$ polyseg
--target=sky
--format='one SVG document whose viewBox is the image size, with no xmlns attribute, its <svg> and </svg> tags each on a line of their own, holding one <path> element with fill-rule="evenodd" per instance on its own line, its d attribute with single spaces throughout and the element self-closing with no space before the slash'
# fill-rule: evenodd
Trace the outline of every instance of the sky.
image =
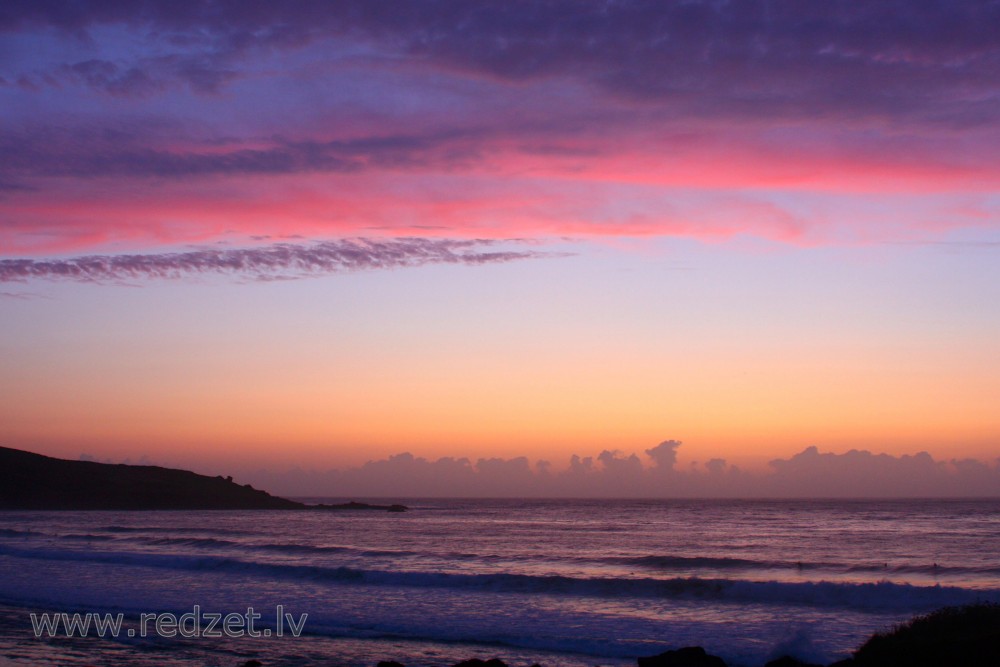
<svg viewBox="0 0 1000 667">
<path fill-rule="evenodd" d="M 981 492 L 1000 492 L 1000 139 L 1000 4 L 993 2 L 377 2 L 56 2 L 7 0 L 0 8 L 0 444 L 60 457 L 158 462 L 214 474 L 233 470 L 288 491 L 374 483 L 370 470 L 389 471 L 383 485 L 415 473 L 412 465 L 459 462 L 460 474 L 433 483 L 457 489 L 498 461 L 531 475 L 510 486 L 531 494 L 590 457 L 589 485 L 657 493 L 668 467 L 685 494 L 718 471 L 712 493 L 728 495 L 813 463 L 869 471 L 890 460 L 903 469 L 892 489 L 918 488 L 910 462 L 946 471 L 950 490 L 976 460 Z M 681 442 L 668 466 L 649 453 L 661 442 Z M 640 472 L 598 483 L 631 457 Z M 809 489 L 808 475 L 778 490 Z"/>
</svg>

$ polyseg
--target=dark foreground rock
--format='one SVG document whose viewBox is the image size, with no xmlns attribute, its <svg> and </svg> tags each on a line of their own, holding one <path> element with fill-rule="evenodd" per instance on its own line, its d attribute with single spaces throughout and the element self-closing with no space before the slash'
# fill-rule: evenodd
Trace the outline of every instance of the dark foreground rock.
<svg viewBox="0 0 1000 667">
<path fill-rule="evenodd" d="M 834 663 L 828 667 L 1000 667 L 1000 604 L 977 604 L 964 607 L 942 609 L 926 616 L 918 617 L 888 632 L 874 635 L 848 659 Z M 702 647 L 695 646 L 668 651 L 655 656 L 638 658 L 638 667 L 727 667 L 721 657 L 708 654 Z M 789 656 L 767 662 L 765 667 L 821 667 Z M 508 667 L 502 660 L 495 658 L 489 660 L 471 659 L 457 663 L 454 667 Z M 405 667 L 401 663 L 394 661 L 378 662 L 377 667 Z M 258 661 L 249 661 L 242 667 L 260 667 Z"/>
<path fill-rule="evenodd" d="M 720 657 L 708 654 L 702 647 L 697 646 L 693 647 L 687 647 L 675 650 L 667 651 L 656 656 L 638 658 L 638 667 L 727 667 L 725 662 Z"/>
<path fill-rule="evenodd" d="M 813 663 L 808 663 L 791 656 L 782 656 L 780 658 L 767 662 L 764 667 L 822 667 L 824 666 Z"/>
<path fill-rule="evenodd" d="M 488 660 L 484 660 L 477 658 L 472 658 L 455 664 L 453 667 L 508 667 L 506 663 L 496 657 Z M 376 667 L 405 667 L 404 665 L 396 661 L 379 661 Z M 541 667 L 536 664 L 531 667 Z"/>
<path fill-rule="evenodd" d="M 507 667 L 506 663 L 496 657 L 485 661 L 475 658 L 471 659 L 459 662 L 453 667 Z"/>
<path fill-rule="evenodd" d="M 58 459 L 16 449 L 0 447 L 0 510 L 249 510 L 266 509 L 289 510 L 349 510 L 366 509 L 399 512 L 408 509 L 401 505 L 371 505 L 363 503 L 348 503 L 341 505 L 309 505 L 275 496 L 246 484 L 237 484 L 229 477 L 199 475 L 190 471 L 152 466 L 114 464 Z"/>
<path fill-rule="evenodd" d="M 945 608 L 902 624 L 891 631 L 874 635 L 849 658 L 834 663 L 828 667 L 1000 667 L 1000 605 L 984 603 L 960 607 Z M 721 658 L 707 654 L 701 647 L 690 647 L 638 659 L 638 667 L 727 667 Z M 790 656 L 785 656 L 767 663 L 764 667 L 822 667 Z"/>
<path fill-rule="evenodd" d="M 853 658 L 837 663 L 843 667 L 880 667 L 884 666 L 917 667 L 997 667 L 1000 663 L 1000 604 L 976 604 L 971 606 L 945 608 L 902 624 L 889 632 L 876 634 L 855 652 Z"/>
</svg>

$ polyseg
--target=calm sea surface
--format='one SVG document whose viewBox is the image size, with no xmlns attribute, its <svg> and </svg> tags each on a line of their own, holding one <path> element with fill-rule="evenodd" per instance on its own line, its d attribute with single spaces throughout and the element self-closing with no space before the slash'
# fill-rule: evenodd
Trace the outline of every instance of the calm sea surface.
<svg viewBox="0 0 1000 667">
<path fill-rule="evenodd" d="M 410 500 L 411 512 L 0 512 L 0 664 L 235 665 L 254 657 L 268 665 L 365 665 L 392 658 L 408 665 L 440 665 L 471 657 L 500 657 L 510 663 L 570 667 L 634 664 L 634 657 L 697 644 L 735 664 L 758 665 L 785 652 L 823 662 L 843 656 L 873 632 L 937 607 L 983 600 L 1000 602 L 1000 501 L 554 501 Z M 35 639 L 29 613 L 123 613 L 125 628 L 136 630 L 141 613 L 191 613 L 197 604 L 199 613 L 260 613 L 255 628 L 271 630 L 270 638 L 146 637 Z M 296 622 L 306 613 L 302 637 L 276 636 L 278 606 Z"/>
</svg>

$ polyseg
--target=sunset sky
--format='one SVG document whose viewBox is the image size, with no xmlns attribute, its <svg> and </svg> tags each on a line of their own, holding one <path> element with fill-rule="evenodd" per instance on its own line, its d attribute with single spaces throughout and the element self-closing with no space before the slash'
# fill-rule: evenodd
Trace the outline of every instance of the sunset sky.
<svg viewBox="0 0 1000 667">
<path fill-rule="evenodd" d="M 827 452 L 931 453 L 936 459 L 1000 457 L 1000 5 L 994 2 L 348 2 L 5 2 L 0 5 L 0 444 L 56 456 L 148 460 L 211 471 L 232 461 L 271 469 L 352 467 L 394 455 L 546 459 L 559 469 L 573 453 L 641 452 L 668 438 L 684 441 L 682 463 L 720 457 L 749 469 L 813 446 Z"/>
</svg>

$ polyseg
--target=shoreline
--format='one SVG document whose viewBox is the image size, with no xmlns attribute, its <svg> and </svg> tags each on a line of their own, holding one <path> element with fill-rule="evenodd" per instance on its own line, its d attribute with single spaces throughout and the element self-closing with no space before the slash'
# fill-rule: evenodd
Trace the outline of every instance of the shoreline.
<svg viewBox="0 0 1000 667">
<path fill-rule="evenodd" d="M 28 615 L 39 608 L 0 601 L 0 667 L 37 667 L 41 665 L 59 665 L 63 667 L 90 667 L 96 664 L 106 667 L 241 667 L 248 661 L 257 659 L 263 667 L 274 667 L 291 664 L 298 666 L 376 667 L 379 662 L 397 662 L 408 667 L 446 667 L 474 658 L 484 660 L 499 658 L 511 667 L 525 667 L 536 664 L 547 667 L 635 667 L 637 661 L 631 657 L 604 657 L 588 654 L 508 646 L 491 642 L 471 642 L 385 636 L 361 637 L 333 636 L 308 632 L 299 637 L 265 638 L 186 639 L 182 638 L 115 639 L 94 637 L 78 637 L 34 638 Z"/>
<path fill-rule="evenodd" d="M 74 667 L 97 662 L 108 667 L 130 665 L 137 667 L 200 665 L 207 667 L 269 667 L 286 664 L 352 667 L 557 667 L 583 666 L 618 667 L 633 665 L 640 667 L 893 667 L 902 663 L 914 667 L 956 664 L 965 667 L 993 667 L 1000 655 L 1000 605 L 987 603 L 938 609 L 871 636 L 849 656 L 831 663 L 814 663 L 789 653 L 758 664 L 727 662 L 703 647 L 680 647 L 654 655 L 609 659 L 590 655 L 521 650 L 501 645 L 429 642 L 391 637 L 351 638 L 310 635 L 295 638 L 295 645 L 229 640 L 207 644 L 202 640 L 161 640 L 124 641 L 97 637 L 26 637 L 15 629 L 29 609 L 4 603 L 0 605 L 0 666 L 56 664 Z"/>
</svg>

